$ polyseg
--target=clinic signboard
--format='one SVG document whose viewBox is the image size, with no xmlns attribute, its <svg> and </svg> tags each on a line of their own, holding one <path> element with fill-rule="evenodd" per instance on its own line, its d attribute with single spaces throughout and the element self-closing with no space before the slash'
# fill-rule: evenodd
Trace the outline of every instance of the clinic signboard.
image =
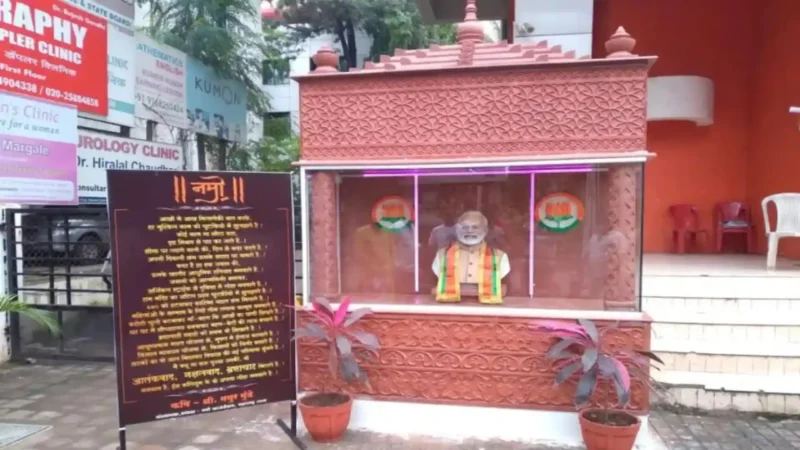
<svg viewBox="0 0 800 450">
<path fill-rule="evenodd" d="M 78 175 L 78 196 L 81 204 L 105 204 L 107 199 L 107 170 L 181 170 L 183 166 L 183 151 L 180 146 L 118 137 L 96 133 L 80 131 L 78 135 L 77 157 Z"/>
<path fill-rule="evenodd" d="M 186 74 L 186 115 L 189 122 L 188 128 L 192 131 L 230 141 L 245 142 L 247 134 L 247 89 L 243 83 L 233 80 L 222 79 L 211 69 L 193 58 L 188 58 Z"/>
<path fill-rule="evenodd" d="M 134 34 L 134 4 L 126 1 L 114 0 L 104 0 L 96 2 L 85 0 L 64 0 L 69 3 L 91 14 L 108 20 L 107 35 L 108 42 L 107 51 L 108 91 L 108 115 L 100 115 L 84 113 L 81 116 L 122 126 L 135 127 L 135 58 L 136 42 Z"/>
<path fill-rule="evenodd" d="M 73 105 L 65 105 L 0 91 L 0 203 L 10 203 L 32 205 L 69 205 L 77 203 L 77 167 L 76 163 L 77 111 Z"/>
<path fill-rule="evenodd" d="M 103 115 L 108 113 L 108 74 L 106 68 L 107 44 L 107 21 L 58 0 L 3 0 L 0 18 L 0 89 L 21 94 L 76 106 L 80 111 Z"/>
<path fill-rule="evenodd" d="M 125 28 L 133 30 L 135 27 L 135 0 L 99 0 L 95 1 L 87 0 L 63 0 L 79 8 L 107 20 L 109 24 L 113 24 Z"/>
<path fill-rule="evenodd" d="M 171 47 L 167 46 L 136 32 L 135 69 L 136 73 L 135 82 L 135 115 L 140 118 L 183 129 L 187 128 L 186 105 L 187 90 L 186 85 L 186 74 L 187 58 L 185 54 Z"/>
</svg>

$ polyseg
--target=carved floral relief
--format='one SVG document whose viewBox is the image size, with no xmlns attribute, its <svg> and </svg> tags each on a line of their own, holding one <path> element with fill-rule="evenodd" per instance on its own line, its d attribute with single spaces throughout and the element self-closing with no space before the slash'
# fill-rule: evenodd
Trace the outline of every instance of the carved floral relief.
<svg viewBox="0 0 800 450">
<path fill-rule="evenodd" d="M 540 154 L 625 152 L 645 150 L 647 64 L 639 62 L 631 66 L 599 67 L 574 66 L 557 68 L 493 69 L 417 74 L 412 73 L 330 77 L 305 79 L 301 84 L 302 160 L 440 158 L 455 157 L 460 155 L 498 157 Z"/>
<path fill-rule="evenodd" d="M 530 331 L 529 324 L 533 319 L 506 317 L 379 313 L 364 319 L 363 327 L 378 336 L 382 347 L 374 362 L 363 363 L 369 373 L 371 389 L 346 387 L 352 393 L 366 397 L 383 400 L 540 409 L 573 410 L 574 383 L 554 388 L 555 373 L 545 355 L 551 343 L 547 333 Z M 346 389 L 330 379 L 327 367 L 327 355 L 322 347 L 312 342 L 302 342 L 299 347 L 300 387 L 301 391 L 318 391 L 324 389 Z M 609 331 L 608 340 L 611 347 L 649 349 L 649 324 L 644 322 L 621 323 L 619 329 Z M 649 392 L 634 380 L 630 410 L 646 412 L 649 406 Z M 607 393 L 613 394 L 613 388 L 602 386 L 598 389 L 600 398 Z"/>
</svg>

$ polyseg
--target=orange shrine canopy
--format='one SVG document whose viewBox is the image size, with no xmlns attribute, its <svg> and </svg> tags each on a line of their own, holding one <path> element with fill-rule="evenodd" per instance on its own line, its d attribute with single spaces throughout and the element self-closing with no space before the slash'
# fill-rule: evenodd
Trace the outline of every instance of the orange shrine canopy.
<svg viewBox="0 0 800 450">
<path fill-rule="evenodd" d="M 323 46 L 313 57 L 316 68 L 309 74 L 295 77 L 300 90 L 300 166 L 335 166 L 345 161 L 358 166 L 419 163 L 447 163 L 468 158 L 471 162 L 593 158 L 646 159 L 653 155 L 646 150 L 647 72 L 656 58 L 634 55 L 635 40 L 621 26 L 605 45 L 608 54 L 604 59 L 578 58 L 575 53 L 547 43 L 486 43 L 483 24 L 477 20 L 475 0 L 467 0 L 465 20 L 457 26 L 457 43 L 453 45 L 436 45 L 420 50 L 396 50 L 394 56 L 381 56 L 379 62 L 367 62 L 364 68 L 338 72 L 339 56 L 328 46 Z"/>
</svg>

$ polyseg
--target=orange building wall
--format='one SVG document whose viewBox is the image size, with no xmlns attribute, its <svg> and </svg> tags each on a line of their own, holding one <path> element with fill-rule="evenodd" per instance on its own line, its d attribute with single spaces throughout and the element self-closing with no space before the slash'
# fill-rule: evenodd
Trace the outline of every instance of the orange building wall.
<svg viewBox="0 0 800 450">
<path fill-rule="evenodd" d="M 782 192 L 800 192 L 800 131 L 798 127 L 798 116 L 787 113 L 790 106 L 800 106 L 800 60 L 797 56 L 797 47 L 800 42 L 800 0 L 771 0 L 763 3 L 763 9 L 760 13 L 755 66 L 755 92 L 753 104 L 752 132 L 748 162 L 749 170 L 748 186 L 749 200 L 758 210 L 757 222 L 759 239 L 759 251 L 764 252 L 766 248 L 760 211 L 760 200 L 767 195 Z M 800 241 L 795 239 L 786 239 L 781 241 L 779 253 L 784 256 L 800 258 Z"/>
<path fill-rule="evenodd" d="M 752 81 L 750 67 L 754 60 L 752 6 L 755 2 L 748 0 L 681 0 L 659 1 L 624 0 L 599 0 L 595 2 L 594 56 L 605 55 L 604 43 L 620 24 L 638 41 L 634 52 L 641 55 L 657 55 L 658 60 L 651 70 L 651 76 L 674 75 L 696 75 L 713 78 L 715 87 L 715 124 L 709 127 L 698 127 L 688 122 L 648 122 L 648 149 L 658 155 L 647 166 L 645 178 L 645 225 L 644 248 L 647 253 L 669 251 L 671 226 L 667 214 L 668 205 L 691 202 L 700 208 L 701 226 L 710 230 L 713 204 L 722 200 L 745 200 L 747 196 L 747 150 Z"/>
<path fill-rule="evenodd" d="M 622 24 L 637 41 L 636 54 L 659 56 L 650 75 L 698 75 L 712 78 L 715 86 L 715 125 L 700 128 L 689 122 L 649 122 L 648 127 L 648 148 L 659 155 L 647 165 L 645 187 L 645 226 L 644 247 L 646 252 L 669 251 L 670 224 L 666 212 L 669 204 L 694 203 L 700 208 L 702 226 L 712 232 L 712 209 L 715 202 L 727 200 L 747 200 L 752 207 L 757 228 L 757 252 L 765 252 L 760 201 L 764 196 L 778 192 L 800 192 L 800 134 L 796 117 L 787 113 L 790 106 L 800 106 L 800 59 L 793 56 L 800 37 L 800 0 L 753 1 L 749 0 L 681 0 L 659 1 L 621 0 L 596 0 L 595 5 L 594 56 L 605 55 L 604 41 Z M 783 256 L 800 257 L 800 241 L 786 240 L 781 244 L 780 252 Z"/>
<path fill-rule="evenodd" d="M 646 252 L 660 252 L 669 250 L 671 225 L 667 215 L 668 205 L 680 203 L 694 203 L 700 208 L 702 226 L 710 229 L 713 204 L 721 200 L 747 199 L 747 151 L 750 97 L 751 76 L 749 70 L 730 70 L 735 67 L 747 68 L 751 65 L 754 55 L 752 44 L 754 31 L 751 0 L 680 0 L 658 1 L 622 0 L 598 0 L 595 5 L 594 50 L 596 56 L 605 55 L 604 42 L 620 24 L 637 40 L 636 53 L 643 55 L 657 55 L 659 59 L 651 70 L 651 76 L 674 75 L 697 75 L 713 78 L 715 86 L 715 125 L 700 128 L 689 122 L 649 122 L 648 127 L 648 148 L 659 155 L 647 165 L 645 183 L 645 227 L 644 246 Z"/>
</svg>

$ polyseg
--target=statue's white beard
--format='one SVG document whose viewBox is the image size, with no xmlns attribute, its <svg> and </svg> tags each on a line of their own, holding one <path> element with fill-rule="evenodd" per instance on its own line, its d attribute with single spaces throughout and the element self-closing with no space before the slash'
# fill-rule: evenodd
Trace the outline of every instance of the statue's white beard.
<svg viewBox="0 0 800 450">
<path fill-rule="evenodd" d="M 464 245 L 469 247 L 478 245 L 483 242 L 486 235 L 486 233 L 472 234 L 465 234 L 459 233 L 457 237 L 459 242 Z"/>
</svg>

